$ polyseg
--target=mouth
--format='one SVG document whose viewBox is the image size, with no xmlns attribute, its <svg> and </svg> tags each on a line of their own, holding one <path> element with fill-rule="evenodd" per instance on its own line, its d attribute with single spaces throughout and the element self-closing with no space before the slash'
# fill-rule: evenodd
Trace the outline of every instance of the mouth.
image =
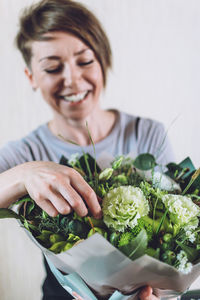
<svg viewBox="0 0 200 300">
<path fill-rule="evenodd" d="M 72 103 L 79 103 L 84 101 L 87 97 L 90 91 L 83 91 L 85 92 L 81 92 L 76 94 L 67 95 L 63 95 L 59 96 L 59 98 L 67 102 Z"/>
</svg>

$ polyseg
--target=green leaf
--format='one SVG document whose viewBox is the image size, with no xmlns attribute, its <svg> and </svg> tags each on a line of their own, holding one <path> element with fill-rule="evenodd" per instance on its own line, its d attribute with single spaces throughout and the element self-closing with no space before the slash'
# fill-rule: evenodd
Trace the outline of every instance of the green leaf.
<svg viewBox="0 0 200 300">
<path fill-rule="evenodd" d="M 195 170 L 195 168 L 190 158 L 188 157 L 182 161 L 179 165 L 182 169 L 187 169 L 187 173 L 185 173 L 185 175 L 183 176 L 183 180 L 184 179 L 191 176 L 192 174 Z"/>
<path fill-rule="evenodd" d="M 160 232 L 161 226 L 162 228 L 163 222 L 164 222 L 168 212 L 168 209 L 166 209 L 166 210 L 162 217 L 160 221 L 160 223 L 156 230 L 156 235 Z"/>
<path fill-rule="evenodd" d="M 92 174 L 96 173 L 95 172 L 95 160 L 89 153 L 85 153 L 86 156 L 87 154 L 87 161 Z M 89 175 L 88 172 L 86 163 L 84 155 L 82 155 L 79 160 L 80 163 L 82 168 L 85 172 L 88 176 Z M 96 171 L 99 173 L 101 170 L 99 166 L 98 165 L 97 163 L 96 166 Z"/>
<path fill-rule="evenodd" d="M 50 236 L 54 233 L 52 231 L 46 230 L 42 230 L 41 234 L 38 236 L 36 236 L 36 239 L 38 239 L 43 242 L 49 242 L 49 240 Z"/>
<path fill-rule="evenodd" d="M 76 242 L 80 240 L 80 237 L 74 235 L 70 233 L 68 236 L 67 241 L 68 242 L 72 243 Z"/>
<path fill-rule="evenodd" d="M 25 195 L 25 196 L 16 201 L 15 204 L 18 204 L 16 205 L 21 204 L 27 202 L 34 202 L 34 201 L 29 195 Z"/>
<path fill-rule="evenodd" d="M 0 208 L 0 219 L 7 218 L 22 219 L 22 217 L 10 209 L 4 208 Z"/>
<path fill-rule="evenodd" d="M 26 206 L 21 206 L 19 212 L 19 214 L 23 214 L 24 208 L 25 210 L 25 214 L 26 216 L 30 214 L 35 207 L 35 203 L 33 199 L 28 195 L 25 195 L 25 196 L 21 198 L 17 201 L 14 203 L 17 205 L 21 204 L 26 203 Z"/>
<path fill-rule="evenodd" d="M 50 234 L 49 240 L 52 245 L 58 242 L 65 241 L 65 239 L 62 235 L 58 234 L 52 234 L 51 236 Z"/>
<path fill-rule="evenodd" d="M 144 170 L 149 170 L 155 167 L 156 163 L 154 156 L 148 153 L 143 153 L 145 154 L 140 154 L 139 157 L 138 155 L 134 161 L 134 165 L 137 169 Z"/>
<path fill-rule="evenodd" d="M 55 253 L 56 254 L 57 254 L 63 251 L 66 245 L 66 244 L 70 244 L 65 241 L 59 241 L 61 242 L 57 242 L 50 247 L 49 250 Z"/>
<path fill-rule="evenodd" d="M 187 246 L 184 244 L 178 241 L 176 241 L 176 242 L 187 255 L 189 261 L 192 262 L 196 259 L 197 259 L 199 254 L 199 250 L 196 249 L 191 247 Z"/>
<path fill-rule="evenodd" d="M 119 247 L 120 252 L 121 251 L 127 256 L 131 259 L 133 260 L 145 254 L 145 252 L 147 248 L 148 241 L 148 237 L 146 232 L 145 229 L 142 229 L 136 237 L 126 245 Z"/>
<path fill-rule="evenodd" d="M 39 229 L 34 225 L 30 223 L 31 222 L 25 219 L 22 219 L 24 220 L 20 220 L 22 221 L 24 226 L 28 231 L 32 232 L 33 231 L 37 233 L 38 234 L 39 233 Z"/>
<path fill-rule="evenodd" d="M 27 203 L 27 206 L 26 211 L 28 215 L 30 214 L 35 207 L 35 202 L 32 200 L 31 202 Z"/>
</svg>

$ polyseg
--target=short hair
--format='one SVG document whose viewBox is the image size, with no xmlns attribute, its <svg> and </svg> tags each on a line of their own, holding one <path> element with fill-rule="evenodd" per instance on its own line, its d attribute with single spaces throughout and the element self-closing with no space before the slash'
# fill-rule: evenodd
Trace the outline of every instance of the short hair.
<svg viewBox="0 0 200 300">
<path fill-rule="evenodd" d="M 31 47 L 31 43 L 34 41 L 38 41 L 49 40 L 50 38 L 44 35 L 47 33 L 54 31 L 61 31 L 70 33 L 82 40 L 87 46 L 93 50 L 95 55 L 101 66 L 104 82 L 104 86 L 106 85 L 107 71 L 112 65 L 111 58 L 111 47 L 107 36 L 99 21 L 94 14 L 83 5 L 81 3 L 70 0 L 41 0 L 41 1 L 24 9 L 20 18 L 19 30 L 15 40 L 17 47 L 21 52 L 26 64 L 30 67 L 32 54 Z"/>
</svg>

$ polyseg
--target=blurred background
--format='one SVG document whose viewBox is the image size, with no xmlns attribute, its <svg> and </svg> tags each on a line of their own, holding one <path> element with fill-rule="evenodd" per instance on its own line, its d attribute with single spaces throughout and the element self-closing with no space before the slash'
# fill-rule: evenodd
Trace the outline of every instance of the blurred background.
<svg viewBox="0 0 200 300">
<path fill-rule="evenodd" d="M 199 153 L 200 143 L 200 120 L 199 116 L 200 108 L 199 98 L 200 92 L 200 85 L 198 81 L 200 77 L 200 0 L 80 0 L 83 4 L 87 5 L 100 19 L 109 37 L 113 52 L 113 68 L 109 75 L 108 85 L 102 96 L 102 106 L 106 108 L 116 108 L 132 114 L 156 119 L 164 123 L 175 152 L 176 161 L 179 162 L 189 155 L 197 169 L 200 165 Z M 34 2 L 29 0 L 0 0 L 0 22 L 1 34 L 0 57 L 0 105 L 0 146 L 11 140 L 20 138 L 42 123 L 46 122 L 52 117 L 49 109 L 42 99 L 39 91 L 34 94 L 24 74 L 24 63 L 14 44 L 14 40 L 18 27 L 18 19 L 21 9 Z M 0 225 L 0 282 L 1 300 L 36 300 L 41 299 L 41 283 L 44 277 L 44 272 L 40 250 L 33 244 L 15 221 L 1 220 Z M 196 280 L 192 287 L 199 288 L 200 280 Z"/>
</svg>

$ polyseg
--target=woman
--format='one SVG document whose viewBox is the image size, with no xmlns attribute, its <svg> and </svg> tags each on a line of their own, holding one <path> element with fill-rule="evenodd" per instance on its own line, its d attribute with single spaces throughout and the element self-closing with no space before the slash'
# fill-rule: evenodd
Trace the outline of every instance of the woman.
<svg viewBox="0 0 200 300">
<path fill-rule="evenodd" d="M 20 28 L 16 39 L 17 47 L 21 52 L 26 63 L 25 73 L 34 91 L 39 88 L 44 99 L 52 109 L 53 117 L 48 123 L 41 126 L 19 141 L 11 142 L 4 146 L 0 152 L 0 207 L 7 207 L 21 197 L 28 193 L 33 198 L 35 202 L 51 216 L 55 216 L 59 213 L 68 214 L 74 209 L 79 216 L 86 216 L 89 209 L 96 219 L 102 217 L 101 207 L 94 192 L 90 187 L 75 170 L 58 164 L 62 154 L 69 158 L 72 154 L 81 151 L 80 147 L 70 143 L 70 140 L 80 145 L 87 152 L 93 154 L 93 149 L 85 126 L 86 120 L 95 145 L 97 156 L 106 151 L 113 155 L 127 154 L 132 151 L 136 155 L 143 152 L 150 152 L 156 156 L 157 161 L 164 164 L 174 159 L 162 125 L 154 120 L 135 117 L 116 110 L 102 110 L 99 100 L 102 91 L 106 84 L 107 71 L 111 66 L 111 52 L 109 42 L 99 22 L 94 15 L 79 3 L 68 0 L 44 0 L 27 9 L 23 14 L 20 20 Z M 44 299 L 72 299 L 58 284 L 45 262 L 48 275 L 43 287 Z M 152 289 L 148 287 L 140 293 L 140 299 L 157 299 L 152 293 Z"/>
</svg>

